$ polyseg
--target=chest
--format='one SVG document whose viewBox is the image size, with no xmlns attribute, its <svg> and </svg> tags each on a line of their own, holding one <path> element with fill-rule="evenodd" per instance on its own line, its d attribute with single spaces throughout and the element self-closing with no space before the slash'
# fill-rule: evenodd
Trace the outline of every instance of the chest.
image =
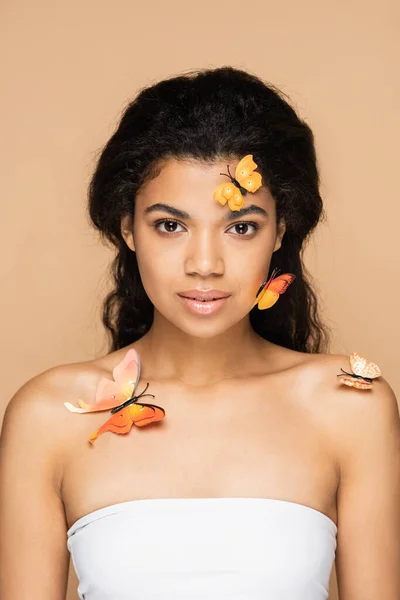
<svg viewBox="0 0 400 600">
<path fill-rule="evenodd" d="M 230 497 L 234 496 L 279 498 L 307 504 L 334 516 L 334 497 L 338 482 L 334 458 L 325 435 L 323 414 L 313 399 L 282 392 L 277 388 L 266 389 L 255 385 L 247 388 L 246 393 L 233 390 L 216 394 L 182 393 L 176 390 L 156 394 L 155 402 L 166 410 L 165 420 L 140 428 L 133 426 L 129 434 L 122 435 L 107 432 L 98 437 L 93 447 L 86 441 L 89 435 L 109 418 L 109 413 L 98 413 L 79 416 L 79 426 L 71 434 L 74 439 L 65 461 L 63 496 L 70 524 L 83 515 L 103 506 L 136 499 L 151 498 Z M 153 392 L 158 390 L 153 384 Z"/>
</svg>

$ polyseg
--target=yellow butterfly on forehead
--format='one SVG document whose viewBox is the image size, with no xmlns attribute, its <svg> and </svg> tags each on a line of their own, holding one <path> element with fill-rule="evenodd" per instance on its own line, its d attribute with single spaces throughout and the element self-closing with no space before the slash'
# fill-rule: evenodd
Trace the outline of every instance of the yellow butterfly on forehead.
<svg viewBox="0 0 400 600">
<path fill-rule="evenodd" d="M 231 211 L 237 211 L 241 209 L 245 202 L 243 196 L 250 192 L 254 193 L 262 186 L 262 179 L 261 174 L 255 171 L 257 165 L 253 159 L 253 155 L 249 154 L 240 160 L 236 168 L 234 178 L 229 169 L 229 165 L 227 165 L 228 174 L 224 173 L 219 173 L 230 178 L 230 182 L 226 182 L 219 185 L 214 192 L 213 198 L 224 205 L 228 202 L 229 207 Z"/>
</svg>

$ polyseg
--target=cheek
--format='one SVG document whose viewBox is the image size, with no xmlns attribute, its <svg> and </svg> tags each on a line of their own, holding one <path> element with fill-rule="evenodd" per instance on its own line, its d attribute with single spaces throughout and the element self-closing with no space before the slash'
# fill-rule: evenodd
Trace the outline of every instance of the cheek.
<svg viewBox="0 0 400 600">
<path fill-rule="evenodd" d="M 157 304 L 157 300 L 160 296 L 160 290 L 167 291 L 171 287 L 174 280 L 174 271 L 177 267 L 176 262 L 172 260 L 171 253 L 165 252 L 157 252 L 154 248 L 146 250 L 143 246 L 139 246 L 136 255 L 140 276 L 145 290 L 153 304 Z"/>
<path fill-rule="evenodd" d="M 227 280 L 227 286 L 231 285 L 233 291 L 238 299 L 246 303 L 251 302 L 255 297 L 261 285 L 268 275 L 271 258 L 271 254 L 263 248 L 262 254 L 260 252 L 249 255 L 239 254 L 234 257 L 226 266 Z"/>
</svg>

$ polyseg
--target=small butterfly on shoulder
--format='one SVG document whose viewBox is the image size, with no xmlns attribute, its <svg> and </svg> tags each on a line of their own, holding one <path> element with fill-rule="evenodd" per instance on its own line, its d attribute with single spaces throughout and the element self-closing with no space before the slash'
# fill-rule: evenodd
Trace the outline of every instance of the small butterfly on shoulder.
<svg viewBox="0 0 400 600">
<path fill-rule="evenodd" d="M 380 368 L 374 363 L 362 357 L 359 353 L 353 352 L 350 356 L 350 363 L 353 373 L 349 373 L 341 369 L 342 373 L 337 375 L 340 383 L 359 389 L 371 389 L 373 386 L 373 379 L 378 378 L 381 374 Z"/>
</svg>

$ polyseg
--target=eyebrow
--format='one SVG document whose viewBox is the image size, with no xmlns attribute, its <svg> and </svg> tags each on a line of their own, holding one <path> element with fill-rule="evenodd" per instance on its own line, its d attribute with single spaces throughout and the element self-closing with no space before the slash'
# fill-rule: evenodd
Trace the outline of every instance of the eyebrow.
<svg viewBox="0 0 400 600">
<path fill-rule="evenodd" d="M 162 211 L 167 213 L 178 218 L 185 219 L 191 219 L 190 214 L 186 212 L 166 204 L 162 203 L 157 203 L 150 206 L 145 209 L 145 214 L 149 214 L 158 211 Z M 267 211 L 261 207 L 253 204 L 245 207 L 237 211 L 231 211 L 223 216 L 224 220 L 229 221 L 251 214 L 258 214 L 264 216 L 268 216 Z"/>
</svg>

